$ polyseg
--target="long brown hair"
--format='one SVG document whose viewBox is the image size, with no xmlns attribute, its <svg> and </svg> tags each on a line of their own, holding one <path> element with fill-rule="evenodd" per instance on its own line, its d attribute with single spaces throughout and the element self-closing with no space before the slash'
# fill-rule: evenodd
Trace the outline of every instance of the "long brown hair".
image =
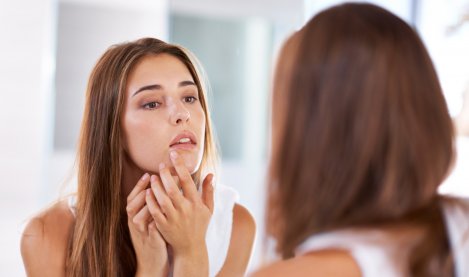
<svg viewBox="0 0 469 277">
<path fill-rule="evenodd" d="M 273 97 L 273 140 L 268 185 L 267 230 L 277 241 L 277 251 L 285 257 L 292 256 L 295 248 L 308 237 L 321 232 L 354 227 L 379 227 L 397 224 L 415 224 L 425 231 L 422 240 L 413 248 L 408 268 L 412 276 L 444 276 L 443 272 L 451 272 L 452 266 L 448 266 L 450 254 L 437 188 L 447 174 L 453 158 L 453 133 L 452 124 L 437 76 L 428 53 L 415 31 L 403 21 L 386 10 L 370 4 L 349 3 L 330 8 L 318 14 L 288 40 L 282 50 L 276 70 Z"/>
<path fill-rule="evenodd" d="M 155 38 L 145 38 L 136 41 L 113 46 L 106 51 L 96 64 L 90 76 L 86 96 L 86 102 L 79 143 L 78 156 L 78 185 L 75 227 L 70 238 L 66 268 L 68 276 L 134 276 L 136 268 L 136 257 L 130 238 L 125 210 L 125 202 L 121 184 L 123 163 L 124 158 L 121 123 L 127 79 L 131 71 L 141 59 L 149 55 L 168 54 L 177 58 L 187 66 L 197 86 L 202 107 L 206 115 L 205 142 L 203 159 L 200 167 L 193 177 L 198 182 L 208 170 L 215 171 L 217 154 L 212 131 L 205 86 L 200 67 L 194 57 L 186 50 L 179 46 L 169 44 Z"/>
</svg>

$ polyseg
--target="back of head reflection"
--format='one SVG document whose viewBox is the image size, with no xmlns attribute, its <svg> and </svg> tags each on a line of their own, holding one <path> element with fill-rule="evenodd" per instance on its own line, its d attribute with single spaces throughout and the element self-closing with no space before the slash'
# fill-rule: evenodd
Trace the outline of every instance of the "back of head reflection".
<svg viewBox="0 0 469 277">
<path fill-rule="evenodd" d="M 447 174 L 453 158 L 453 133 L 452 124 L 436 73 L 425 47 L 413 29 L 395 15 L 374 5 L 354 3 L 336 6 L 319 13 L 300 30 L 290 37 L 282 49 L 276 70 L 273 95 L 272 157 L 270 162 L 267 219 L 267 232 L 277 240 L 277 252 L 284 257 L 298 257 L 280 263 L 276 263 L 258 272 L 258 276 L 280 276 L 284 274 L 318 276 L 414 276 L 449 276 L 468 260 L 453 260 L 457 251 L 452 244 L 462 238 L 462 233 L 447 232 L 455 223 L 458 211 L 469 217 L 469 203 L 458 199 L 447 199 L 437 194 L 437 189 Z M 467 218 L 458 224 L 469 224 Z"/>
</svg>

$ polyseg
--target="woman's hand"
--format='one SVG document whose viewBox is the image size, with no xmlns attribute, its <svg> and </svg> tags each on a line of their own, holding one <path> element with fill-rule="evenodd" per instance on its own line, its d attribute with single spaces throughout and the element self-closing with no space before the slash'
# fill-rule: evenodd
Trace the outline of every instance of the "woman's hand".
<svg viewBox="0 0 469 277">
<path fill-rule="evenodd" d="M 168 167 L 163 164 L 160 165 L 160 177 L 153 175 L 151 178 L 151 187 L 153 194 L 147 196 L 146 202 L 148 209 L 154 220 L 158 229 L 161 233 L 166 241 L 171 245 L 174 255 L 174 276 L 208 276 L 208 255 L 205 241 L 205 237 L 208 226 L 213 210 L 214 205 L 213 194 L 214 192 L 212 182 L 214 175 L 210 174 L 204 179 L 202 187 L 202 196 L 199 195 L 191 175 L 186 168 L 182 159 L 174 150 L 171 154 L 171 159 L 178 177 L 181 188 L 179 188 Z"/>
<path fill-rule="evenodd" d="M 149 185 L 150 176 L 146 173 L 137 183 L 127 198 L 127 208 L 128 222 L 132 243 L 136 253 L 137 259 L 137 271 L 136 276 L 167 276 L 169 271 L 168 254 L 166 243 L 159 232 L 145 202 L 146 202 L 146 194 L 151 192 L 145 188 Z"/>
</svg>

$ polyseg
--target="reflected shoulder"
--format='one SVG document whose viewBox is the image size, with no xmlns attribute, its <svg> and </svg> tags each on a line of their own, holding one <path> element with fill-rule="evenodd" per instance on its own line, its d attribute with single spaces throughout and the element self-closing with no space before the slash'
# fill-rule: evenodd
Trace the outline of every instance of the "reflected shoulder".
<svg viewBox="0 0 469 277">
<path fill-rule="evenodd" d="M 246 208 L 239 204 L 235 204 L 233 208 L 233 220 L 232 229 L 229 247 L 225 262 L 221 270 L 217 275 L 220 277 L 244 276 L 248 266 L 252 251 L 255 237 L 256 227 L 254 219 L 251 214 Z"/>
<path fill-rule="evenodd" d="M 51 206 L 29 220 L 23 232 L 21 239 L 21 253 L 26 271 L 29 276 L 62 276 L 64 273 L 65 259 L 70 231 L 74 221 L 73 215 L 69 209 L 66 201 L 60 201 Z"/>
<path fill-rule="evenodd" d="M 249 235 L 250 233 L 253 237 L 254 236 L 256 228 L 255 220 L 247 208 L 246 208 L 240 204 L 236 203 L 233 209 L 233 229 L 235 229 L 244 233 Z"/>
<path fill-rule="evenodd" d="M 306 276 L 357 277 L 361 277 L 361 272 L 359 267 L 353 258 L 347 252 L 338 250 L 325 250 L 321 251 L 315 252 L 306 255 L 293 258 L 286 260 L 275 262 L 262 268 L 250 275 L 252 277 L 271 277 L 290 276 L 301 277 Z"/>
</svg>

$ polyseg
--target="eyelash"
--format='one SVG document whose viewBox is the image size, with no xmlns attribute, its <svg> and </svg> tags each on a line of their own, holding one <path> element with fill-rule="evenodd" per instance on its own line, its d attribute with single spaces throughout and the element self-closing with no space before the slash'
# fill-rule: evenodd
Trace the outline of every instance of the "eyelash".
<svg viewBox="0 0 469 277">
<path fill-rule="evenodd" d="M 161 104 L 155 101 L 151 101 L 153 102 L 149 102 L 143 105 L 142 107 L 145 109 L 153 110 L 154 109 L 158 108 Z M 150 105 L 151 105 L 153 104 L 156 106 L 154 107 L 150 107 Z"/>
<path fill-rule="evenodd" d="M 161 104 L 161 103 L 154 101 L 146 103 L 142 106 L 144 109 L 148 109 L 150 110 L 157 109 Z M 192 96 L 187 96 L 189 97 L 184 97 L 184 102 L 191 104 L 195 103 L 198 99 L 196 97 Z M 152 107 L 149 106 L 152 105 Z M 191 100 L 188 100 L 189 99 Z"/>
<path fill-rule="evenodd" d="M 191 104 L 197 101 L 198 99 L 196 97 L 192 96 L 187 96 L 189 97 L 184 97 L 184 101 L 187 103 L 190 103 Z M 191 101 L 187 101 L 187 99 L 191 99 Z"/>
</svg>

